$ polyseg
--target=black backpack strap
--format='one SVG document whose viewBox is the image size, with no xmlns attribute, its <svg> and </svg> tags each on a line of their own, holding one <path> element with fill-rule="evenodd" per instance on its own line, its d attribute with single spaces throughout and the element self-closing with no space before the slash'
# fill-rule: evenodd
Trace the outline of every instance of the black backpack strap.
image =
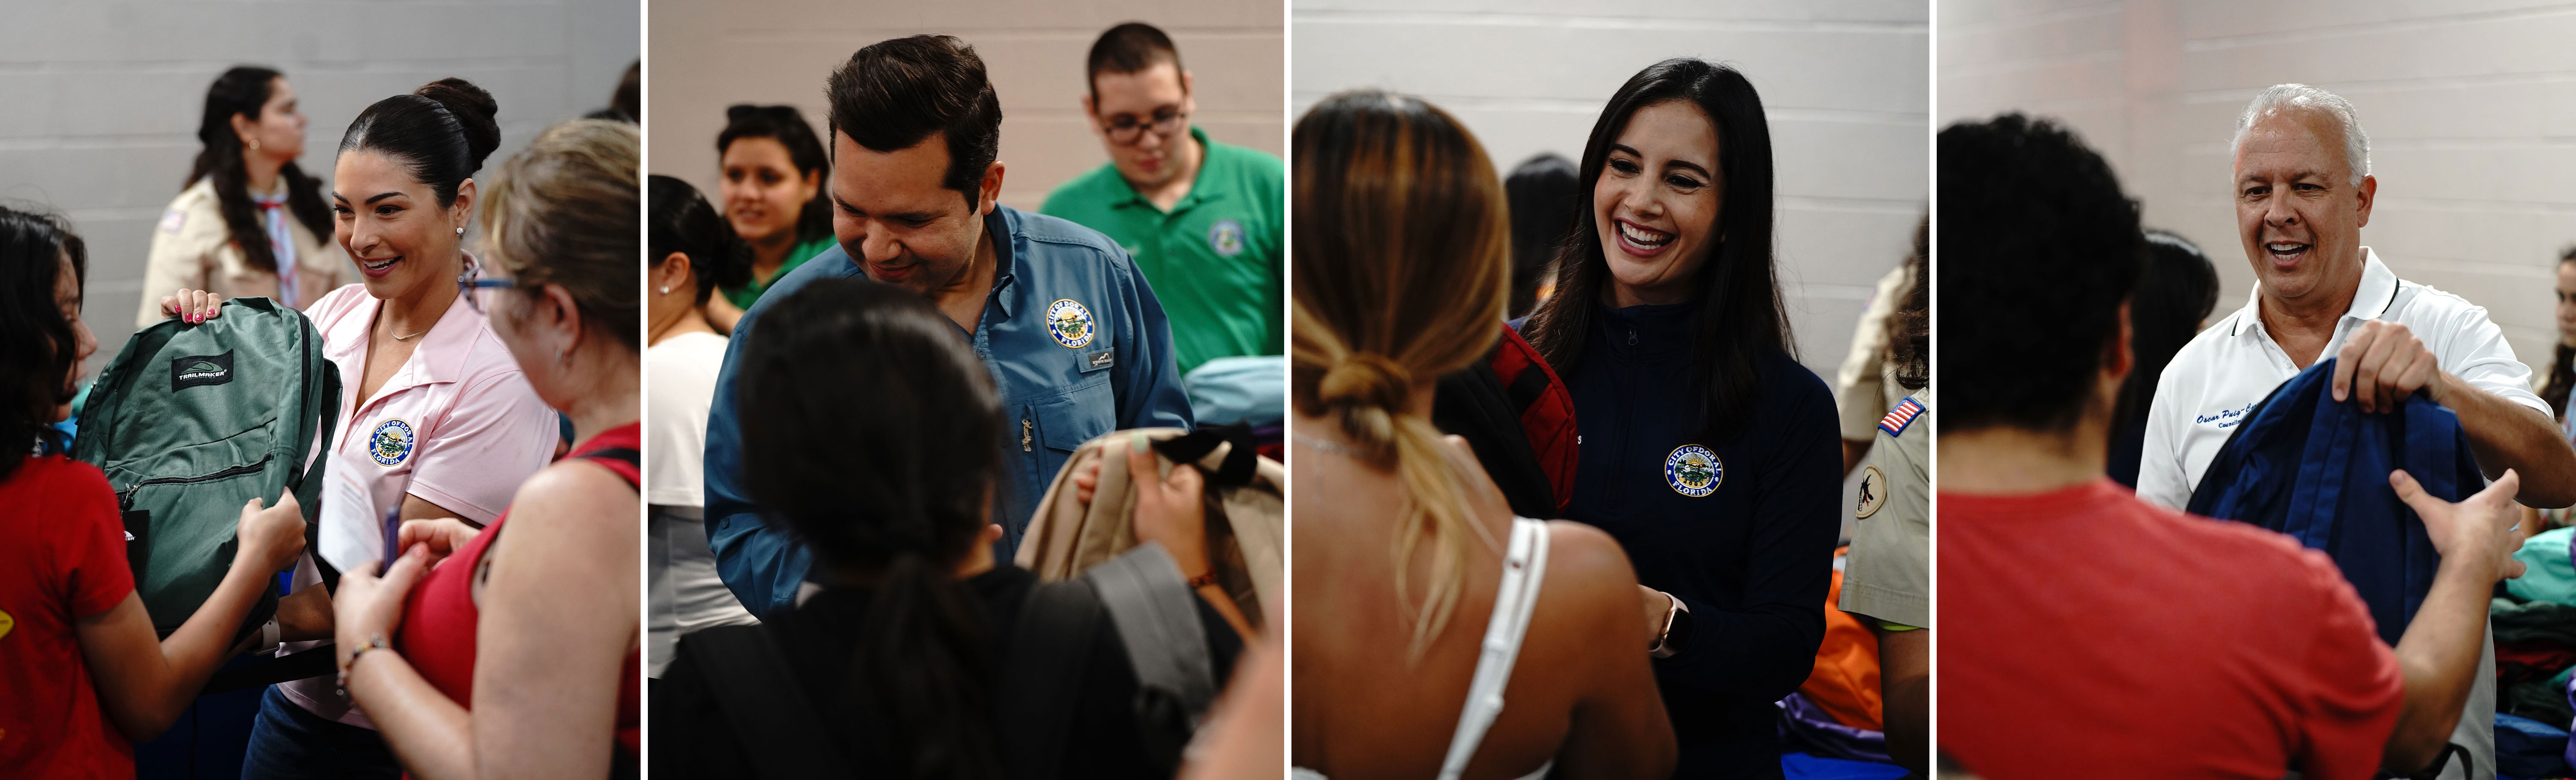
<svg viewBox="0 0 2576 780">
<path fill-rule="evenodd" d="M 1178 770 L 1180 755 L 1216 696 L 1212 654 L 1193 594 L 1175 562 L 1159 544 L 1145 543 L 1085 572 L 1083 577 L 1093 584 L 1122 641 L 1138 683 L 1136 720 L 1149 756 L 1166 763 L 1164 768 Z"/>
<path fill-rule="evenodd" d="M 326 481 L 326 468 L 336 432 L 343 384 L 335 363 L 325 360 L 320 362 L 322 411 L 317 421 L 319 444 L 305 451 L 311 456 L 311 463 L 290 487 L 295 495 L 307 523 L 307 550 L 319 550 L 320 506 L 322 488 Z M 312 557 L 322 577 L 326 592 L 335 592 L 340 572 L 322 557 L 317 554 Z"/>
<path fill-rule="evenodd" d="M 756 776 L 773 779 L 821 777 L 844 773 L 843 762 L 828 752 L 836 741 L 826 732 L 803 687 L 791 674 L 787 660 L 763 625 L 712 627 L 691 634 L 684 640 L 734 732 L 742 741 Z"/>
<path fill-rule="evenodd" d="M 1154 442 L 1152 446 L 1156 451 L 1177 464 L 1195 464 L 1221 444 L 1232 444 L 1231 448 L 1215 472 L 1205 472 L 1212 486 L 1229 487 L 1248 484 L 1257 471 L 1257 454 L 1248 424 L 1238 422 L 1222 426 L 1198 429 L 1182 435 Z"/>
<path fill-rule="evenodd" d="M 1040 584 L 1030 593 L 1018 616 L 1002 674 L 1000 726 L 1021 747 L 1003 756 L 1009 775 L 1032 780 L 1051 780 L 1063 774 L 1062 760 L 1068 740 L 1071 714 L 1086 672 L 1101 610 L 1100 600 L 1087 578 Z"/>
<path fill-rule="evenodd" d="M 232 669 L 220 670 L 211 676 L 199 695 L 202 696 L 266 686 L 278 683 L 332 675 L 336 672 L 335 650 L 332 643 L 327 642 L 315 647 Z"/>
</svg>

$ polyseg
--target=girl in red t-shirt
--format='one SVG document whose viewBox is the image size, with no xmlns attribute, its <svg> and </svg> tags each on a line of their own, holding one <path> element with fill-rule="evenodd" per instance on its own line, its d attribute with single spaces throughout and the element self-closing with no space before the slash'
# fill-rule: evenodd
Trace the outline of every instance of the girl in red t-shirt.
<svg viewBox="0 0 2576 780">
<path fill-rule="evenodd" d="M 229 637 L 264 591 L 268 572 L 279 571 L 303 551 L 305 523 L 290 493 L 265 510 L 255 498 L 241 512 L 236 559 L 216 591 L 176 632 L 160 640 L 134 588 L 116 496 L 97 467 L 70 460 L 52 424 L 68 418 L 81 363 L 95 352 L 98 342 L 78 316 L 86 277 L 83 242 L 58 219 L 0 207 L 0 378 L 0 465 L 0 556 L 0 777 L 132 777 L 134 770 L 130 741 L 156 738 L 190 704 L 212 672 L 235 651 Z"/>
</svg>

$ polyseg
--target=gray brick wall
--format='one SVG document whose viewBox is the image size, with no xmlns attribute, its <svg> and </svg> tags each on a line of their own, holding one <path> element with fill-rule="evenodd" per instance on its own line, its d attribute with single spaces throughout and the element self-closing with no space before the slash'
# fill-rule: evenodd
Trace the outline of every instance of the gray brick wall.
<svg viewBox="0 0 2576 780">
<path fill-rule="evenodd" d="M 1982 118 L 2009 109 L 2062 118 L 2105 155 L 2143 207 L 2147 225 L 2180 231 L 2211 252 L 2223 284 L 2218 316 L 2243 306 L 2254 280 L 2235 228 L 2228 148 L 2236 116 L 2257 91 L 2276 83 L 2302 81 L 2350 98 L 2371 138 L 2378 199 L 2362 238 L 2403 277 L 2450 291 L 2488 308 L 2524 362 L 2544 371 L 2555 339 L 2553 286 L 2556 251 L 2576 238 L 2576 99 L 2576 4 L 2500 0 L 2247 3 L 2192 0 L 2109 2 L 1946 0 L 1940 5 L 1940 121 Z"/>
<path fill-rule="evenodd" d="M 1736 63 L 1761 91 L 1772 127 L 1778 187 L 1778 259 L 1801 361 L 1829 380 L 1848 348 L 1853 327 L 1878 277 L 1902 261 L 1928 202 L 1929 4 L 1916 0 L 1831 3 L 1773 2 L 1682 4 L 1628 0 L 1297 0 L 1292 7 L 1295 77 L 1292 116 L 1341 88 L 1377 87 L 1423 96 L 1463 119 L 1503 171 L 1536 153 L 1552 151 L 1574 160 L 1607 98 L 1633 73 L 1665 57 L 1692 56 Z"/>
<path fill-rule="evenodd" d="M 1061 183 L 1108 161 L 1081 108 L 1087 51 L 1102 30 L 1125 21 L 1145 21 L 1170 34 L 1195 82 L 1198 111 L 1192 120 L 1217 140 L 1281 155 L 1286 137 L 1281 112 L 1285 89 L 1282 12 L 1277 0 L 1104 0 L 1076 3 L 1029 0 L 904 5 L 899 13 L 865 4 L 815 0 L 655 0 L 653 7 L 651 89 L 647 112 L 653 134 L 650 170 L 682 178 L 713 197 L 719 168 L 714 140 L 723 127 L 724 109 L 733 103 L 794 104 L 823 132 L 827 109 L 822 94 L 825 77 L 860 47 L 885 39 L 923 33 L 952 34 L 974 45 L 988 67 L 1004 112 L 1000 159 L 1008 165 L 1001 202 L 1033 211 Z"/>
<path fill-rule="evenodd" d="M 512 2 L 309 2 L 154 0 L 11 0 L 0 11 L 0 200 L 37 204 L 69 216 L 89 244 L 92 265 L 84 315 L 103 343 L 91 369 L 113 357 L 129 333 L 152 229 L 183 181 L 199 145 L 194 135 L 207 86 L 234 64 L 258 64 L 281 69 L 298 92 L 310 121 L 303 169 L 328 181 L 339 136 L 366 105 L 437 78 L 461 76 L 489 90 L 498 101 L 503 144 L 487 163 L 487 173 L 545 126 L 604 106 L 625 68 L 639 57 L 641 6 L 633 0 L 516 0 Z"/>
</svg>

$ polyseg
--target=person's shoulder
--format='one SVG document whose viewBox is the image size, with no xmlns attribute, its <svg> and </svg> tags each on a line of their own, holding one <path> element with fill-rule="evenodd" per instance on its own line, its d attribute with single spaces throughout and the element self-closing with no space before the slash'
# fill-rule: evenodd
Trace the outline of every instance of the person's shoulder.
<svg viewBox="0 0 2576 780">
<path fill-rule="evenodd" d="M 1602 586 L 1634 584 L 1634 574 L 1632 564 L 1615 538 L 1595 526 L 1569 520 L 1546 520 L 1549 541 L 1546 575 L 1550 581 L 1567 583 L 1574 594 L 1617 595 L 1633 602 L 1634 590 L 1624 587 L 1606 588 Z"/>
<path fill-rule="evenodd" d="M 2187 378 L 2192 374 L 2215 375 L 2227 372 L 2227 367 L 2215 365 L 2219 361 L 2225 360 L 2233 339 L 2250 323 L 2250 309 L 2241 308 L 2230 312 L 2196 334 L 2174 353 L 2161 376 L 2160 392 L 2168 390 L 2187 392 L 2198 390 L 2198 386 L 2187 381 L 2172 381 Z M 2166 405 L 2158 405 L 2156 409 L 2164 409 Z"/>
<path fill-rule="evenodd" d="M 115 497 L 113 489 L 99 468 L 89 463 L 58 454 L 26 457 L 8 481 L 26 486 L 38 499 L 41 505 L 54 505 L 58 502 L 68 502 L 77 508 L 90 503 L 104 503 L 112 508 Z"/>
<path fill-rule="evenodd" d="M 179 192 L 167 207 L 172 210 L 183 210 L 193 212 L 219 212 L 219 201 L 212 184 L 211 177 L 201 177 Z"/>
<path fill-rule="evenodd" d="M 1256 149 L 1224 143 L 1211 139 L 1207 144 L 1211 157 L 1221 157 L 1230 165 L 1237 166 L 1248 175 L 1273 180 L 1284 180 L 1284 161 L 1279 157 Z"/>
<path fill-rule="evenodd" d="M 1052 190 L 1041 206 L 1040 214 L 1060 216 L 1069 211 L 1079 210 L 1086 205 L 1099 202 L 1112 195 L 1110 185 L 1119 175 L 1113 163 L 1105 163 L 1065 181 Z"/>
<path fill-rule="evenodd" d="M 608 533 L 630 528 L 640 499 L 635 487 L 607 467 L 589 461 L 585 458 L 566 457 L 539 470 L 526 481 L 512 498 L 510 508 L 513 523 L 570 523 Z"/>
<path fill-rule="evenodd" d="M 1132 260 L 1115 240 L 1098 231 L 1061 217 L 1012 209 L 1005 215 L 1013 223 L 1013 232 L 1029 246 L 1031 256 L 1020 258 L 1018 264 L 1024 272 L 1047 275 L 1070 274 L 1064 278 L 1081 279 L 1095 273 L 1113 279 L 1123 277 L 1143 282 Z M 1042 252 L 1043 258 L 1033 257 Z"/>
<path fill-rule="evenodd" d="M 2470 327 L 2491 326 L 2492 320 L 2486 308 L 2452 292 L 2401 278 L 2397 295 L 2403 300 L 2388 318 L 2400 322 L 2421 335 L 2448 335 Z"/>
<path fill-rule="evenodd" d="M 1098 231 L 1071 220 L 1043 213 L 1024 211 L 997 204 L 996 208 L 1009 210 L 1005 215 L 1014 219 L 1016 232 L 1031 243 L 1041 243 L 1074 251 L 1073 255 L 1077 257 L 1087 253 L 1096 256 L 1102 262 L 1124 259 L 1124 252 L 1114 240 Z"/>
<path fill-rule="evenodd" d="M 1803 413 L 1820 411 L 1830 424 L 1839 427 L 1832 390 L 1824 379 L 1783 350 L 1774 347 L 1764 349 L 1759 359 L 1758 370 L 1770 401 L 1781 405 L 1773 408 Z"/>
<path fill-rule="evenodd" d="M 2160 538 L 2163 549 L 2189 552 L 2199 569 L 2230 572 L 2243 580 L 2249 592 L 2272 592 L 2286 595 L 2317 592 L 2323 586 L 2342 582 L 2338 568 L 2324 553 L 2303 547 L 2292 537 L 2245 523 L 2206 518 L 2134 499 L 2114 509 L 2144 535 Z"/>
</svg>

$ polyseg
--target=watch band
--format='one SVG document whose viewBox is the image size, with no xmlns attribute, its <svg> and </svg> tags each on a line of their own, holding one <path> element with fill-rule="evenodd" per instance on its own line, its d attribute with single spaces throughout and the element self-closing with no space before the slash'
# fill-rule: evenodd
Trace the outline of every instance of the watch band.
<svg viewBox="0 0 2576 780">
<path fill-rule="evenodd" d="M 1688 613 L 1686 605 L 1670 593 L 1663 593 L 1668 597 L 1669 604 L 1663 628 L 1658 635 L 1657 641 L 1649 649 L 1650 658 L 1660 659 L 1672 657 L 1678 653 L 1678 643 L 1674 642 L 1672 632 L 1679 616 Z"/>
</svg>

